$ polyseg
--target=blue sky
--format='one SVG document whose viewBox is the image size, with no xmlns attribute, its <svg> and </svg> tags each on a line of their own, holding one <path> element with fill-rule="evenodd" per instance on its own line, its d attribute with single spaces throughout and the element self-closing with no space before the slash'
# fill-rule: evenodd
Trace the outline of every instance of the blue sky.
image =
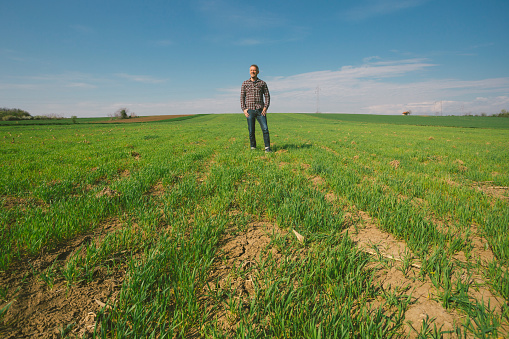
<svg viewBox="0 0 509 339">
<path fill-rule="evenodd" d="M 17 0 L 0 2 L 0 107 L 25 109 L 33 115 L 54 114 L 65 116 L 92 117 L 107 116 L 123 106 L 140 115 L 207 113 L 240 113 L 239 95 L 241 82 L 249 78 L 249 67 L 253 62 L 260 66 L 259 77 L 268 83 L 272 98 L 271 112 L 328 112 L 398 114 L 409 109 L 415 114 L 434 114 L 497 113 L 509 107 L 509 0 L 420 0 L 264 1 L 250 2 L 227 0 L 57 1 Z"/>
</svg>

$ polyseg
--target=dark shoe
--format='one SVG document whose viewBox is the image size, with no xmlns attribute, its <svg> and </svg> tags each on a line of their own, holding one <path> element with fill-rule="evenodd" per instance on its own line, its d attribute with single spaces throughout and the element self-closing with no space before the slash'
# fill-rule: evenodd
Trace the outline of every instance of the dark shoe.
<svg viewBox="0 0 509 339">
<path fill-rule="evenodd" d="M 269 148 L 271 147 L 266 147 L 265 150 L 266 153 L 270 153 L 273 151 Z"/>
</svg>

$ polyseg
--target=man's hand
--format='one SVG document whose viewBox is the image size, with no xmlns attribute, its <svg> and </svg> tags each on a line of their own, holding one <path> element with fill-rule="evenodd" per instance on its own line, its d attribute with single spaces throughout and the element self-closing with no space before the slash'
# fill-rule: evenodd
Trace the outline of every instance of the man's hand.
<svg viewBox="0 0 509 339">
<path fill-rule="evenodd" d="M 263 116 L 266 116 L 267 109 L 268 108 L 264 107 L 261 113 Z"/>
<path fill-rule="evenodd" d="M 249 117 L 249 114 L 247 109 L 244 110 L 244 115 L 247 117 Z"/>
</svg>

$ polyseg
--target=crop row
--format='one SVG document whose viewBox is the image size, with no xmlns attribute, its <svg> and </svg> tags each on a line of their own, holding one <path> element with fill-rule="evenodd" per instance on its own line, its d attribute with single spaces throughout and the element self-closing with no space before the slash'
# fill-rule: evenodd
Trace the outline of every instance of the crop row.
<svg viewBox="0 0 509 339">
<path fill-rule="evenodd" d="M 14 262 L 49 251 L 81 233 L 97 229 L 110 217 L 121 219 L 125 227 L 83 247 L 67 261 L 37 274 L 50 286 L 55 274 L 64 278 L 70 286 L 80 281 L 93 282 L 95 266 L 109 266 L 121 256 L 128 270 L 120 295 L 101 312 L 95 335 L 104 337 L 197 335 L 219 337 L 362 337 L 391 337 L 405 333 L 405 313 L 413 301 L 407 293 L 385 291 L 374 279 L 377 259 L 359 250 L 344 232 L 348 225 L 345 215 L 345 207 L 360 209 L 376 218 L 378 227 L 406 243 L 419 261 L 418 279 L 431 281 L 436 290 L 435 298 L 447 309 L 465 313 L 468 319 L 454 328 L 455 334 L 500 335 L 508 321 L 509 209 L 507 199 L 488 194 L 479 186 L 509 187 L 506 133 L 495 131 L 335 122 L 304 115 L 272 115 L 268 118 L 276 153 L 267 155 L 259 151 L 248 151 L 244 120 L 237 116 L 221 115 L 176 122 L 118 126 L 66 126 L 8 127 L 16 142 L 6 137 L 2 146 L 1 197 L 3 204 L 0 225 L 2 232 L 0 263 L 4 271 Z M 253 290 L 249 297 L 241 296 L 232 284 L 210 290 L 210 273 L 221 259 L 219 250 L 226 235 L 242 233 L 250 222 L 263 220 L 282 230 L 281 236 L 271 235 L 271 243 L 260 253 L 253 270 L 242 266 L 230 274 L 252 280 Z M 495 294 L 505 298 L 505 304 L 496 309 L 469 293 L 477 286 L 470 277 L 480 275 Z M 478 260 L 473 235 L 484 238 L 492 256 L 488 261 Z M 429 321 L 412 325 L 427 336 L 434 331 Z M 311 177 L 321 177 L 321 190 L 311 183 Z M 293 229 L 304 236 L 304 243 L 294 238 Z M 452 258 L 463 252 L 464 262 Z"/>
</svg>

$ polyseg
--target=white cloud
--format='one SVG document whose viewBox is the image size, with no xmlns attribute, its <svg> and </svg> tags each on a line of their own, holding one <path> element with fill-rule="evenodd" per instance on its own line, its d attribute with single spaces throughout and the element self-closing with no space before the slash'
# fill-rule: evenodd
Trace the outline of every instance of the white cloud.
<svg viewBox="0 0 509 339">
<path fill-rule="evenodd" d="M 97 86 L 88 83 L 78 82 L 74 82 L 76 83 L 71 83 L 66 86 L 73 88 L 77 88 L 90 89 L 97 88 Z"/>
<path fill-rule="evenodd" d="M 345 66 L 335 71 L 328 70 L 298 74 L 286 77 L 266 78 L 271 94 L 271 102 L 270 112 L 332 112 L 386 114 L 397 114 L 410 109 L 415 114 L 436 114 L 437 110 L 445 114 L 459 114 L 471 112 L 476 113 L 485 112 L 492 114 L 509 107 L 509 78 L 499 78 L 476 80 L 439 79 L 421 81 L 417 80 L 409 81 L 408 76 L 436 66 L 422 59 L 411 59 L 384 61 L 377 58 L 377 62 L 355 66 Z M 219 89 L 221 94 L 214 97 L 180 101 L 122 104 L 141 115 L 199 113 L 240 113 L 239 94 L 239 86 Z M 405 76 L 405 81 L 396 81 Z M 316 87 L 321 88 L 317 96 Z M 506 93 L 501 95 L 496 93 Z"/>
<path fill-rule="evenodd" d="M 382 59 L 378 56 L 370 56 L 372 57 L 367 57 L 363 59 L 364 64 L 365 63 L 368 63 L 372 61 L 373 60 L 378 60 Z"/>
<path fill-rule="evenodd" d="M 391 61 L 380 61 L 359 66 L 345 66 L 336 71 L 324 71 L 305 73 L 287 77 L 276 77 L 272 79 L 267 79 L 272 96 L 272 111 L 299 112 L 313 112 L 318 110 L 324 112 L 372 113 L 383 114 L 397 114 L 407 109 L 412 109 L 424 113 L 434 112 L 433 103 L 437 101 L 450 101 L 441 111 L 450 114 L 455 114 L 482 109 L 487 112 L 493 113 L 503 109 L 504 101 L 495 97 L 503 97 L 509 93 L 509 78 L 496 78 L 477 80 L 440 79 L 432 80 L 408 80 L 411 76 L 437 66 L 422 59 L 406 59 Z M 487 105 L 482 106 L 472 99 L 480 95 L 489 97 Z M 316 87 L 321 87 L 318 96 Z"/>
<path fill-rule="evenodd" d="M 361 65 L 356 67 L 352 66 L 343 66 L 340 70 L 334 71 L 329 70 L 305 73 L 287 77 L 278 77 L 271 80 L 271 89 L 278 91 L 283 91 L 300 89 L 304 88 L 309 89 L 313 89 L 319 86 L 326 88 L 330 88 L 343 89 L 352 87 L 352 81 L 361 81 L 362 79 L 371 80 L 382 78 L 392 78 L 408 74 L 412 72 L 425 70 L 425 69 L 436 65 L 426 62 L 422 59 L 408 59 L 404 60 L 379 62 Z"/>
<path fill-rule="evenodd" d="M 418 76 L 438 66 L 424 59 L 385 60 L 371 57 L 365 59 L 366 63 L 355 66 L 344 66 L 336 70 L 324 70 L 293 75 L 262 78 L 268 83 L 271 94 L 271 106 L 269 112 L 333 112 L 387 114 L 398 114 L 409 109 L 415 114 L 436 114 L 440 101 L 442 114 L 486 113 L 490 114 L 497 113 L 502 109 L 509 109 L 509 77 L 470 80 L 460 79 L 423 79 Z M 143 99 L 141 92 L 130 96 L 117 94 L 119 88 L 134 94 L 137 81 L 163 87 L 165 80 L 148 76 L 120 73 L 111 78 L 71 72 L 61 74 L 11 78 L 0 80 L 0 100 L 9 106 L 25 109 L 34 114 L 44 114 L 53 113 L 62 115 L 95 116 L 106 116 L 120 107 L 127 107 L 140 115 L 184 114 L 197 113 L 240 113 L 240 83 L 224 88 L 212 88 L 210 92 L 196 94 L 195 98 L 183 100 L 162 98 Z M 120 98 L 128 98 L 124 103 Z M 320 90 L 317 96 L 317 86 Z"/>
<path fill-rule="evenodd" d="M 406 104 L 395 104 L 375 105 L 366 107 L 365 113 L 378 114 L 399 114 L 410 109 L 413 114 L 426 115 L 457 115 L 486 113 L 491 114 L 500 112 L 503 109 L 507 109 L 509 106 L 509 96 L 499 96 L 497 97 L 480 97 L 473 100 L 458 101 L 450 100 L 429 101 L 421 102 L 410 102 Z"/>
</svg>

